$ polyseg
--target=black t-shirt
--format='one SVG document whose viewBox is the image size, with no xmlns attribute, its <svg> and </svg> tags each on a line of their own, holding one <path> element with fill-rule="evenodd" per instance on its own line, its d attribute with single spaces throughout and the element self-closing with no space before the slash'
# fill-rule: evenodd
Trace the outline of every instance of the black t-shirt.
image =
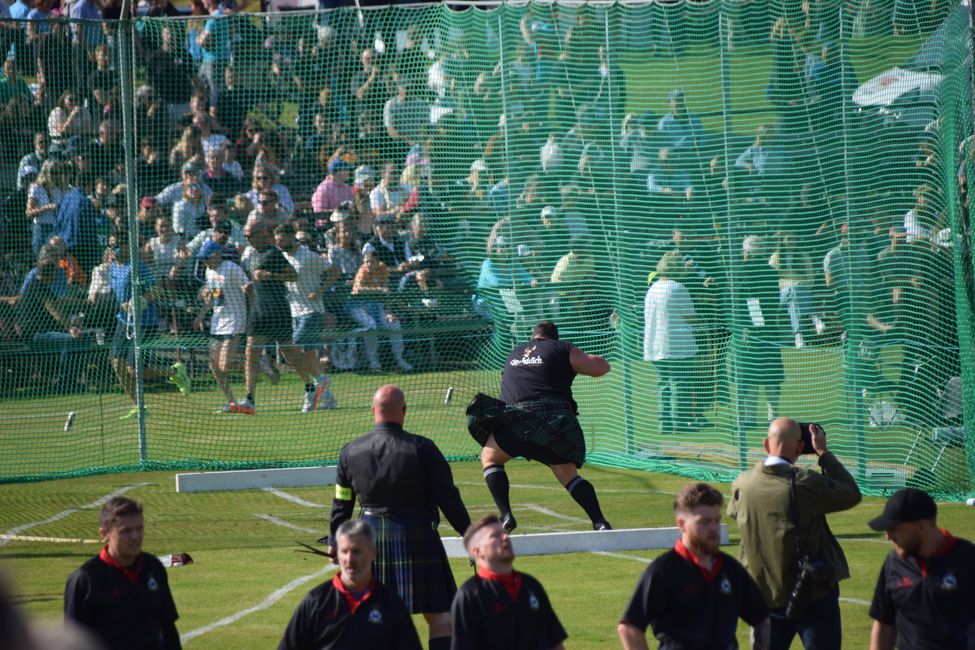
<svg viewBox="0 0 975 650">
<path fill-rule="evenodd" d="M 143 553 L 140 557 L 141 567 L 133 583 L 121 570 L 110 565 L 97 556 L 89 560 L 69 576 L 65 589 L 64 604 L 65 618 L 78 623 L 97 634 L 108 650 L 170 650 L 182 647 L 175 624 L 178 614 L 169 587 L 165 569 L 156 557 Z"/>
<path fill-rule="evenodd" d="M 52 291 L 50 285 L 40 280 L 35 277 L 26 287 L 17 304 L 19 320 L 24 338 L 28 340 L 38 333 L 56 331 L 65 331 L 64 327 L 53 318 L 46 308 L 47 303 L 56 299 Z"/>
<path fill-rule="evenodd" d="M 337 574 L 333 579 L 311 590 L 298 605 L 279 645 L 277 650 L 357 650 L 369 648 L 396 650 L 418 650 L 422 648 L 410 614 L 397 594 L 378 583 L 374 583 L 371 593 L 352 608 L 350 601 L 341 590 Z"/>
<path fill-rule="evenodd" d="M 882 623 L 897 626 L 897 648 L 913 650 L 943 650 L 972 648 L 975 640 L 975 544 L 952 536 L 943 530 L 949 539 L 939 552 L 925 563 L 913 557 L 902 558 L 892 549 L 885 560 L 879 575 L 869 613 L 871 617 Z"/>
<path fill-rule="evenodd" d="M 255 281 L 253 285 L 254 289 L 250 311 L 251 322 L 265 322 L 285 319 L 290 320 L 290 310 L 287 298 L 287 290 L 284 280 L 271 280 Z M 269 271 L 273 273 L 282 273 L 290 266 L 286 259 L 278 248 L 270 245 L 266 250 L 255 252 L 251 267 L 254 271 L 258 270 Z"/>
<path fill-rule="evenodd" d="M 451 616 L 453 625 L 452 650 L 546 650 L 564 641 L 568 636 L 555 613 L 543 587 L 536 579 L 527 574 L 519 573 L 521 584 L 515 599 L 502 582 L 478 575 L 467 580 L 458 590 L 451 608 Z"/>
<path fill-rule="evenodd" d="M 736 636 L 738 618 L 753 626 L 768 618 L 769 610 L 761 591 L 740 563 L 726 554 L 720 553 L 713 568 L 705 576 L 705 570 L 693 561 L 693 557 L 679 541 L 677 546 L 659 557 L 645 570 L 620 621 L 644 630 L 651 625 L 662 650 L 730 650 L 738 648 Z"/>
<path fill-rule="evenodd" d="M 570 342 L 550 339 L 533 339 L 527 343 L 518 346 L 511 352 L 502 371 L 501 390 L 501 400 L 508 404 L 532 399 L 555 398 L 570 402 L 575 409 L 571 388 L 576 373 L 570 362 L 570 352 L 574 346 Z"/>
</svg>

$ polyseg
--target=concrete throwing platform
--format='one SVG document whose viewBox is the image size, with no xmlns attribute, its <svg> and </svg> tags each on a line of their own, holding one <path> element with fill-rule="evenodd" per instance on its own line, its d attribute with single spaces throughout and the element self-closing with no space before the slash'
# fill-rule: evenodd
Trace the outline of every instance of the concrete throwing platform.
<svg viewBox="0 0 975 650">
<path fill-rule="evenodd" d="M 580 552 L 607 551 L 626 551 L 671 548 L 680 536 L 680 530 L 675 527 L 662 528 L 617 529 L 609 531 L 582 531 L 528 534 L 512 533 L 511 538 L 514 551 L 517 556 L 559 554 Z M 449 557 L 454 558 L 464 558 L 468 557 L 461 537 L 444 537 L 442 541 Z M 721 524 L 721 545 L 728 544 L 728 524 Z"/>
<path fill-rule="evenodd" d="M 270 487 L 317 487 L 335 484 L 336 469 L 333 465 L 332 466 L 308 467 L 202 472 L 176 474 L 176 492 L 200 492 L 255 489 Z"/>
</svg>

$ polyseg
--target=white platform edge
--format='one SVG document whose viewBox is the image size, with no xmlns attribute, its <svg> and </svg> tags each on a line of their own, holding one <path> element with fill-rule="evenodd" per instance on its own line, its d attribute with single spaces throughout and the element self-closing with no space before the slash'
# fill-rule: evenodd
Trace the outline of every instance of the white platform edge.
<svg viewBox="0 0 975 650">
<path fill-rule="evenodd" d="M 254 489 L 269 487 L 310 487 L 335 485 L 336 468 L 333 466 L 322 466 L 318 467 L 306 467 L 202 472 L 175 474 L 176 492 L 199 492 Z"/>
<path fill-rule="evenodd" d="M 679 529 L 675 527 L 663 528 L 619 529 L 608 531 L 586 531 L 528 534 L 520 534 L 516 533 L 511 536 L 514 552 L 518 556 L 560 554 L 577 552 L 641 550 L 671 548 L 680 536 Z M 443 537 L 442 541 L 448 556 L 452 558 L 464 558 L 468 557 L 461 537 Z M 728 524 L 721 524 L 721 544 L 728 544 Z"/>
</svg>

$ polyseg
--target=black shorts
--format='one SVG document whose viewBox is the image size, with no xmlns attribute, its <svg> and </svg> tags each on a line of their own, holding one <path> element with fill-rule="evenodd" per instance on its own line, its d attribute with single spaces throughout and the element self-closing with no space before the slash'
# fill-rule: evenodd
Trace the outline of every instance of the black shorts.
<svg viewBox="0 0 975 650">
<path fill-rule="evenodd" d="M 116 327 L 110 347 L 112 357 L 117 359 L 125 358 L 129 368 L 135 368 L 135 353 L 134 340 L 128 337 L 133 333 L 126 324 L 116 319 Z M 153 326 L 142 328 L 143 364 L 146 366 L 155 367 L 159 365 L 156 353 L 152 349 L 144 347 L 158 338 L 158 330 Z"/>
<path fill-rule="evenodd" d="M 468 429 L 472 437 L 483 446 L 492 434 L 499 447 L 510 456 L 519 456 L 549 465 L 572 464 L 581 468 L 585 460 L 585 439 L 572 405 L 567 401 L 551 399 L 530 400 L 509 405 L 490 396 L 478 394 L 467 408 Z"/>
<path fill-rule="evenodd" d="M 293 339 L 292 320 L 289 313 L 286 317 L 248 322 L 247 327 L 247 337 L 261 337 L 268 340 L 266 342 L 276 342 L 282 344 L 291 344 Z"/>
</svg>

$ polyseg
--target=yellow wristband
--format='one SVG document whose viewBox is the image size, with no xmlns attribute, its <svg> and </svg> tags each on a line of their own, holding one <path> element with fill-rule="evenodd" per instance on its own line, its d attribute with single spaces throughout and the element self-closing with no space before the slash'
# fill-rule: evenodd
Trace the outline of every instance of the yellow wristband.
<svg viewBox="0 0 975 650">
<path fill-rule="evenodd" d="M 352 488 L 336 484 L 335 487 L 335 499 L 343 501 L 352 501 Z"/>
</svg>

